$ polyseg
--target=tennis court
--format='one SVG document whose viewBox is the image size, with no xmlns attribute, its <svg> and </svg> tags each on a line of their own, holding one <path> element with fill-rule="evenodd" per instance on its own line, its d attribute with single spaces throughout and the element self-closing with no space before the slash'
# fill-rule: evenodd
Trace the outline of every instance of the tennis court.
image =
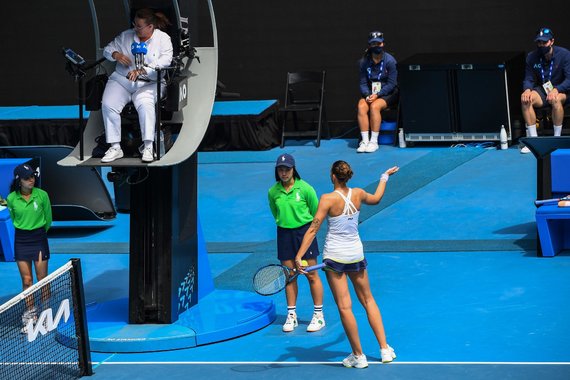
<svg viewBox="0 0 570 380">
<path fill-rule="evenodd" d="M 368 261 L 373 291 L 382 312 L 389 342 L 399 357 L 391 364 L 379 364 L 379 350 L 360 304 L 353 304 L 364 349 L 371 366 L 365 370 L 346 369 L 339 363 L 350 351 L 330 292 L 325 282 L 325 328 L 315 333 L 304 332 L 313 311 L 307 283 L 301 278 L 297 311 L 301 325 L 289 335 L 280 331 L 287 312 L 283 293 L 272 296 L 278 313 L 274 323 L 250 334 L 222 342 L 180 350 L 140 353 L 92 353 L 95 379 L 150 378 L 263 378 L 282 379 L 300 376 L 400 379 L 570 379 L 570 349 L 565 342 L 570 334 L 570 279 L 570 256 L 567 251 L 553 258 L 537 258 L 535 221 L 536 159 L 513 148 L 503 151 L 469 147 L 461 148 L 419 146 L 403 149 L 383 145 L 375 154 L 355 154 L 356 140 L 325 140 L 319 149 L 308 142 L 289 142 L 286 148 L 259 152 L 216 152 L 199 154 L 199 215 L 207 245 L 210 268 L 217 289 L 251 290 L 251 277 L 258 267 L 276 261 L 274 223 L 267 205 L 267 190 L 274 180 L 274 159 L 284 151 L 295 156 L 299 173 L 321 194 L 331 189 L 328 173 L 332 162 L 341 158 L 351 164 L 355 173 L 350 186 L 372 187 L 386 168 L 397 164 L 402 169 L 389 182 L 386 196 L 379 206 L 363 209 L 360 230 Z M 128 215 L 122 214 L 104 228 L 55 226 L 50 238 L 53 253 L 49 268 L 54 269 L 72 257 L 81 258 L 87 304 L 125 297 L 128 293 Z M 0 303 L 19 292 L 20 282 L 15 263 L 0 263 Z M 323 241 L 324 229 L 318 237 Z"/>
</svg>

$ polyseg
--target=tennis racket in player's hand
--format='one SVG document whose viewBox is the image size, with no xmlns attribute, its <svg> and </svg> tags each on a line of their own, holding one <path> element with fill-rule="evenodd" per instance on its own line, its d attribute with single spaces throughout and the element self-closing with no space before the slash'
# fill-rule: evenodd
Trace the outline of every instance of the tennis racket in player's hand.
<svg viewBox="0 0 570 380">
<path fill-rule="evenodd" d="M 285 288 L 287 284 L 293 281 L 300 273 L 299 271 L 280 264 L 269 264 L 259 269 L 255 274 L 253 278 L 253 289 L 260 295 L 266 296 L 278 293 Z M 326 264 L 320 264 L 304 268 L 304 272 L 308 272 L 323 268 Z"/>
</svg>

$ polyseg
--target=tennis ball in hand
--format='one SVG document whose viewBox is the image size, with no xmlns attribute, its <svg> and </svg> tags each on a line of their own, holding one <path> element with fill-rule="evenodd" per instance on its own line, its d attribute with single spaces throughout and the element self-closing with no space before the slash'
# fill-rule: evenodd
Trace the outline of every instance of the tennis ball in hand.
<svg viewBox="0 0 570 380">
<path fill-rule="evenodd" d="M 308 262 L 306 260 L 302 260 L 301 263 L 302 266 L 308 266 Z"/>
</svg>

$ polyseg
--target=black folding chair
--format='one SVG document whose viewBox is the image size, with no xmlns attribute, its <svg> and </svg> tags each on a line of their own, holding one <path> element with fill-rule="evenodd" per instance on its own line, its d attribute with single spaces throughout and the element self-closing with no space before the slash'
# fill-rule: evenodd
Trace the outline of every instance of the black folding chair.
<svg viewBox="0 0 570 380">
<path fill-rule="evenodd" d="M 325 91 L 325 71 L 318 72 L 312 71 L 304 71 L 302 72 L 288 72 L 284 106 L 280 110 L 282 117 L 282 132 L 281 147 L 284 147 L 286 137 L 316 137 L 316 147 L 320 146 L 321 133 L 323 124 L 326 124 L 327 130 L 327 137 L 330 137 L 330 131 L 327 123 L 324 103 Z M 316 128 L 300 130 L 297 114 L 300 112 L 305 113 L 311 112 L 317 114 L 318 118 L 316 124 Z M 287 130 L 287 120 L 290 113 L 293 115 L 294 130 Z"/>
</svg>

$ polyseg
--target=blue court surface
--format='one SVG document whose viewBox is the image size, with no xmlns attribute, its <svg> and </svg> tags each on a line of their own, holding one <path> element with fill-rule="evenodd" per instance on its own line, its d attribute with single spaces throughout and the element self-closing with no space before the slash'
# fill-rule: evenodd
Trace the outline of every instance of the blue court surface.
<svg viewBox="0 0 570 380">
<path fill-rule="evenodd" d="M 225 341 L 187 349 L 142 353 L 92 353 L 95 379 L 248 379 L 253 378 L 282 379 L 298 377 L 408 379 L 570 379 L 570 255 L 566 251 L 552 258 L 536 258 L 536 227 L 533 202 L 536 197 L 536 161 L 532 155 L 521 155 L 515 146 L 507 150 L 421 146 L 403 149 L 384 145 L 374 154 L 356 154 L 356 140 L 324 140 L 318 149 L 309 141 L 289 141 L 284 149 L 254 152 L 208 152 L 199 154 L 199 216 L 207 246 L 209 263 L 216 288 L 251 291 L 250 280 L 257 267 L 276 261 L 275 226 L 267 205 L 267 191 L 274 181 L 274 161 L 283 151 L 294 155 L 300 175 L 315 187 L 318 194 L 331 191 L 329 169 L 333 161 L 343 158 L 353 166 L 354 175 L 349 185 L 373 190 L 383 170 L 397 164 L 401 171 L 391 178 L 383 201 L 378 206 L 362 208 L 360 231 L 365 248 L 373 291 L 383 316 L 389 342 L 399 357 L 391 364 L 379 363 L 379 348 L 368 325 L 364 311 L 353 296 L 353 306 L 369 368 L 361 370 L 343 368 L 340 361 L 351 352 L 324 276 L 326 328 L 313 334 L 305 331 L 313 310 L 307 282 L 301 277 L 297 310 L 301 326 L 287 335 L 280 330 L 287 314 L 284 293 L 271 296 L 278 312 L 275 322 L 255 332 Z M 53 270 L 74 256 L 82 260 L 87 304 L 128 296 L 128 214 L 120 214 L 114 221 L 74 228 L 64 223 L 56 223 L 49 236 L 53 254 L 49 266 Z M 20 282 L 15 263 L 1 262 L 0 302 L 20 292 Z M 324 225 L 318 239 L 322 246 L 325 230 Z"/>
</svg>

